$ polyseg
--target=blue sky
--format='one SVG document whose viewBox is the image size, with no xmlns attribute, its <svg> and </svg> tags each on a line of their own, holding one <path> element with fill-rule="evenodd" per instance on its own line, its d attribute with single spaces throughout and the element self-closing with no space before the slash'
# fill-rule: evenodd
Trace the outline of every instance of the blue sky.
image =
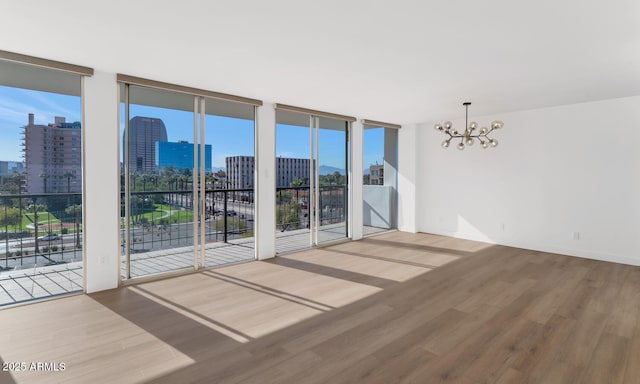
<svg viewBox="0 0 640 384">
<path fill-rule="evenodd" d="M 22 161 L 20 149 L 21 127 L 28 125 L 28 113 L 35 113 L 35 124 L 48 124 L 53 122 L 55 116 L 64 116 L 68 122 L 81 121 L 81 103 L 79 97 L 28 90 L 3 86 L 0 86 L 0 161 Z"/>
<path fill-rule="evenodd" d="M 21 161 L 20 144 L 20 128 L 28 123 L 28 113 L 34 113 L 36 124 L 48 124 L 53 122 L 55 116 L 64 116 L 68 122 L 81 121 L 81 103 L 79 97 L 0 86 L 0 161 Z M 212 145 L 213 153 L 212 163 L 214 167 L 225 167 L 225 157 L 237 155 L 254 155 L 253 121 L 217 116 L 207 115 L 205 125 L 206 129 L 205 142 Z M 132 105 L 130 109 L 130 117 L 141 116 L 161 118 L 166 126 L 169 141 L 185 140 L 193 143 L 193 113 L 146 106 Z M 289 126 L 278 124 L 276 136 L 276 156 L 309 158 L 309 128 Z M 321 130 L 320 164 L 344 169 L 344 133 Z M 365 151 L 364 164 L 365 168 L 377 162 L 382 164 L 383 152 L 383 129 L 365 130 Z M 120 119 L 120 141 L 124 125 L 124 112 Z"/>
</svg>

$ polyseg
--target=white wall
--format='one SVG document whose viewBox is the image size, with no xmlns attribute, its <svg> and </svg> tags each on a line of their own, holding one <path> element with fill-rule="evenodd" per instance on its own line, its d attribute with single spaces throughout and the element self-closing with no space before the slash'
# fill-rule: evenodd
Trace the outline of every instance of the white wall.
<svg viewBox="0 0 640 384">
<path fill-rule="evenodd" d="M 504 121 L 505 127 L 492 136 L 500 142 L 497 148 L 482 149 L 477 144 L 462 151 L 452 146 L 445 150 L 439 146 L 445 136 L 434 130 L 432 122 L 418 125 L 417 141 L 422 149 L 417 151 L 416 164 L 418 184 L 416 193 L 417 227 L 418 231 L 492 242 L 531 249 L 640 265 L 640 198 L 640 96 L 478 117 L 470 109 L 470 119 L 487 126 L 494 118 Z M 454 126 L 463 129 L 464 119 L 454 120 Z"/>
<path fill-rule="evenodd" d="M 367 226 L 390 229 L 394 227 L 394 209 L 393 205 L 394 199 L 393 197 L 394 187 L 389 185 L 364 185 L 362 197 L 363 207 L 363 223 Z"/>
<path fill-rule="evenodd" d="M 417 214 L 419 211 L 420 202 L 417 198 L 417 182 L 416 177 L 420 178 L 422 174 L 418 175 L 416 172 L 417 158 L 418 155 L 416 151 L 419 126 L 412 124 L 404 124 L 398 133 L 398 197 L 398 229 L 402 231 L 415 233 L 417 229 Z"/>
<path fill-rule="evenodd" d="M 115 74 L 104 73 L 96 71 L 93 76 L 85 78 L 83 82 L 83 148 L 84 156 L 83 179 L 84 195 L 83 222 L 85 226 L 83 234 L 85 261 L 85 286 L 88 293 L 117 287 L 119 279 L 119 224 L 120 204 L 118 184 L 120 168 L 119 170 L 118 90 Z"/>
</svg>

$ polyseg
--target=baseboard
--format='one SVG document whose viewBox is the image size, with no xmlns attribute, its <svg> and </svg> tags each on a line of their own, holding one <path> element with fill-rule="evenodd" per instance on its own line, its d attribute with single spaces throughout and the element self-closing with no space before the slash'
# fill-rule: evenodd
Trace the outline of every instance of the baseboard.
<svg viewBox="0 0 640 384">
<path fill-rule="evenodd" d="M 640 266 L 640 259 L 603 252 L 596 252 L 584 250 L 559 247 L 545 244 L 538 244 L 530 242 L 524 242 L 510 241 L 506 239 L 488 239 L 484 237 L 468 233 L 463 233 L 431 228 L 425 228 L 417 232 L 427 233 L 481 242 L 518 248 L 563 255 L 616 263 L 636 266 Z"/>
</svg>

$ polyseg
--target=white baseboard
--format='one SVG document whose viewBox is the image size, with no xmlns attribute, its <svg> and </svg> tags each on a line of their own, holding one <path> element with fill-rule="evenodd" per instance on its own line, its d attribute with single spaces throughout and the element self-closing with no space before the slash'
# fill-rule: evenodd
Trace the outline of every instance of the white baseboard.
<svg viewBox="0 0 640 384">
<path fill-rule="evenodd" d="M 446 236 L 463 239 L 488 243 L 532 250 L 563 255 L 616 263 L 631 265 L 636 266 L 640 266 L 640 258 L 634 258 L 627 256 L 612 254 L 604 252 L 599 252 L 561 247 L 545 244 L 538 244 L 531 242 L 525 242 L 511 241 L 507 239 L 488 239 L 485 237 L 468 233 L 464 233 L 432 228 L 426 228 L 417 231 L 420 232 Z"/>
</svg>

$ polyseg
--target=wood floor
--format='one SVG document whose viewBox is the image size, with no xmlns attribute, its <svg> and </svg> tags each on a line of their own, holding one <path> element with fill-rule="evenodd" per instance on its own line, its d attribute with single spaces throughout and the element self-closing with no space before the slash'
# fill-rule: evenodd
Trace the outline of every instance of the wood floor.
<svg viewBox="0 0 640 384">
<path fill-rule="evenodd" d="M 0 383 L 439 383 L 640 383 L 640 268 L 429 235 L 397 232 L 276 258 L 268 262 L 252 262 L 91 295 L 82 295 L 0 311 L 0 359 L 4 362 L 65 362 L 65 371 L 0 372 Z"/>
</svg>

